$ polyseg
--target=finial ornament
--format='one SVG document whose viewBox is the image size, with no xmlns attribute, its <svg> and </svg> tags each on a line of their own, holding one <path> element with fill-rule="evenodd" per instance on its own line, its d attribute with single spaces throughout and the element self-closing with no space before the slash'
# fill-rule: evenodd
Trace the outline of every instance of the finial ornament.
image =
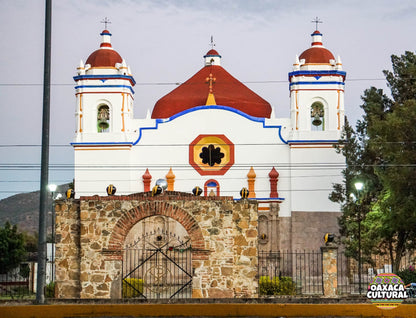
<svg viewBox="0 0 416 318">
<path fill-rule="evenodd" d="M 107 30 L 107 24 L 111 24 L 111 21 L 106 17 L 100 22 L 105 24 L 105 30 Z"/>
<path fill-rule="evenodd" d="M 211 44 L 210 42 L 211 49 L 214 49 L 215 44 L 213 40 L 213 36 L 211 34 Z"/>
<path fill-rule="evenodd" d="M 315 31 L 316 30 L 317 32 L 318 28 L 318 24 L 320 23 L 324 23 L 318 18 L 320 17 L 315 17 L 315 19 L 310 22 L 317 24 L 316 25 Z"/>
</svg>

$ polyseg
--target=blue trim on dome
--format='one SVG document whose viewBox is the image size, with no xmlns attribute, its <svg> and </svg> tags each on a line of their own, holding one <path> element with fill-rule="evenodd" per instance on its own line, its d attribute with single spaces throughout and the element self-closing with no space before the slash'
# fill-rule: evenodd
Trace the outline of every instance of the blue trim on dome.
<svg viewBox="0 0 416 318">
<path fill-rule="evenodd" d="M 75 86 L 75 89 L 84 88 L 128 88 L 132 93 L 133 94 L 135 93 L 131 86 L 123 85 L 78 85 L 80 86 Z"/>
<path fill-rule="evenodd" d="M 159 124 L 166 123 L 172 121 L 177 118 L 192 112 L 200 110 L 212 109 L 229 111 L 237 114 L 250 120 L 255 122 L 262 123 L 263 128 L 274 128 L 278 129 L 278 135 L 280 139 L 285 145 L 289 143 L 285 140 L 284 140 L 281 133 L 282 129 L 282 125 L 267 125 L 265 122 L 266 118 L 257 117 L 251 116 L 241 111 L 231 107 L 219 105 L 211 105 L 207 106 L 198 106 L 185 110 L 174 115 L 169 118 L 163 119 L 155 119 L 155 127 L 141 127 L 139 130 L 139 136 L 137 140 L 132 144 L 135 145 L 139 142 L 142 137 L 142 130 L 153 130 L 158 129 Z"/>
<path fill-rule="evenodd" d="M 218 57 L 222 58 L 222 56 L 218 54 L 219 55 L 214 54 L 210 54 L 208 55 L 204 55 L 204 58 L 209 57 Z"/>
<path fill-rule="evenodd" d="M 99 34 L 102 36 L 103 35 L 107 35 L 112 36 L 112 34 L 110 32 L 106 33 L 103 32 Z"/>
<path fill-rule="evenodd" d="M 308 75 L 318 76 L 333 75 L 346 76 L 346 72 L 345 71 L 331 70 L 318 70 L 320 71 L 314 70 L 300 70 L 298 71 L 293 71 L 288 73 L 289 79 L 293 76 Z"/>
<path fill-rule="evenodd" d="M 88 79 L 98 79 L 96 80 L 103 79 L 124 79 L 129 80 L 135 85 L 136 83 L 133 77 L 129 75 L 77 75 L 79 76 L 75 76 L 72 78 L 76 81 Z"/>
<path fill-rule="evenodd" d="M 301 82 L 297 82 L 289 83 L 289 88 L 294 85 L 341 85 L 345 86 L 345 84 L 344 82 L 332 81 L 323 81 L 319 82 L 319 81 L 314 82 L 300 81 Z"/>
</svg>

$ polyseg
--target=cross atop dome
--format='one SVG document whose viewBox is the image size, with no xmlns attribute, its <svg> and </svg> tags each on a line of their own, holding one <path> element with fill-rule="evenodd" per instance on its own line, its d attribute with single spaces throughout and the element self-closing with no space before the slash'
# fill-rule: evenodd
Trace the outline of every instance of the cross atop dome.
<svg viewBox="0 0 416 318">
<path fill-rule="evenodd" d="M 319 17 L 315 17 L 315 19 L 311 21 L 311 23 L 315 23 L 315 25 L 316 23 L 315 30 L 318 31 L 318 25 L 319 23 L 323 23 L 324 22 L 320 20 Z"/>
<path fill-rule="evenodd" d="M 100 22 L 105 24 L 105 30 L 107 30 L 107 24 L 111 24 L 111 21 L 106 17 Z"/>
<path fill-rule="evenodd" d="M 210 45 L 212 50 L 214 49 L 215 45 L 214 40 L 213 42 L 213 37 L 211 34 L 211 41 Z"/>
</svg>

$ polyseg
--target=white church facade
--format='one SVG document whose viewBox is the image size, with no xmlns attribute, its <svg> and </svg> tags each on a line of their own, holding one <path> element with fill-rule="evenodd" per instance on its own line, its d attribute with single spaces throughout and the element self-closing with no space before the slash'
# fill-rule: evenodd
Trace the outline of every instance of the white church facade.
<svg viewBox="0 0 416 318">
<path fill-rule="evenodd" d="M 103 30 L 100 48 L 79 65 L 75 79 L 76 108 L 75 113 L 76 131 L 72 145 L 75 153 L 75 196 L 107 196 L 106 189 L 109 184 L 116 186 L 118 196 L 151 191 L 158 179 L 166 179 L 168 191 L 191 192 L 197 186 L 203 190 L 201 196 L 228 196 L 240 201 L 242 188 L 248 188 L 248 199 L 258 201 L 258 224 L 259 249 L 268 251 L 316 249 L 323 244 L 322 238 L 326 232 L 337 232 L 337 218 L 340 214 L 340 206 L 327 199 L 335 183 L 342 182 L 342 170 L 345 165 L 344 157 L 336 152 L 333 146 L 340 139 L 344 123 L 344 91 L 346 72 L 342 70 L 342 62 L 323 46 L 322 33 L 313 31 L 311 47 L 295 58 L 292 71 L 288 74 L 290 95 L 290 118 L 277 118 L 270 104 L 235 78 L 221 66 L 221 55 L 212 48 L 204 57 L 202 68 L 189 79 L 159 100 L 145 118 L 134 118 L 134 77 L 121 55 L 112 48 L 110 31 Z"/>
</svg>

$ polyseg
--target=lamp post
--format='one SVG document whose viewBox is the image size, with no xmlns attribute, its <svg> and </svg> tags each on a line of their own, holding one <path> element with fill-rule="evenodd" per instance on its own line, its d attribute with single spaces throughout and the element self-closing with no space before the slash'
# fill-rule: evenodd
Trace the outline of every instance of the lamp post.
<svg viewBox="0 0 416 318">
<path fill-rule="evenodd" d="M 357 191 L 357 195 L 358 209 L 358 215 L 357 219 L 358 223 L 358 272 L 359 288 L 359 292 L 360 296 L 362 292 L 362 285 L 361 287 L 362 280 L 362 276 L 361 278 L 362 273 L 361 254 L 361 210 L 360 191 L 363 189 L 364 185 L 362 182 L 355 182 L 354 185 Z"/>
<path fill-rule="evenodd" d="M 53 184 L 49 184 L 48 186 L 49 190 L 51 193 L 52 202 L 51 219 L 51 238 L 52 242 L 51 249 L 51 258 L 50 262 L 51 268 L 51 282 L 54 281 L 54 257 L 55 237 L 55 203 L 54 205 L 55 199 L 54 194 L 57 188 L 57 185 Z"/>
</svg>

